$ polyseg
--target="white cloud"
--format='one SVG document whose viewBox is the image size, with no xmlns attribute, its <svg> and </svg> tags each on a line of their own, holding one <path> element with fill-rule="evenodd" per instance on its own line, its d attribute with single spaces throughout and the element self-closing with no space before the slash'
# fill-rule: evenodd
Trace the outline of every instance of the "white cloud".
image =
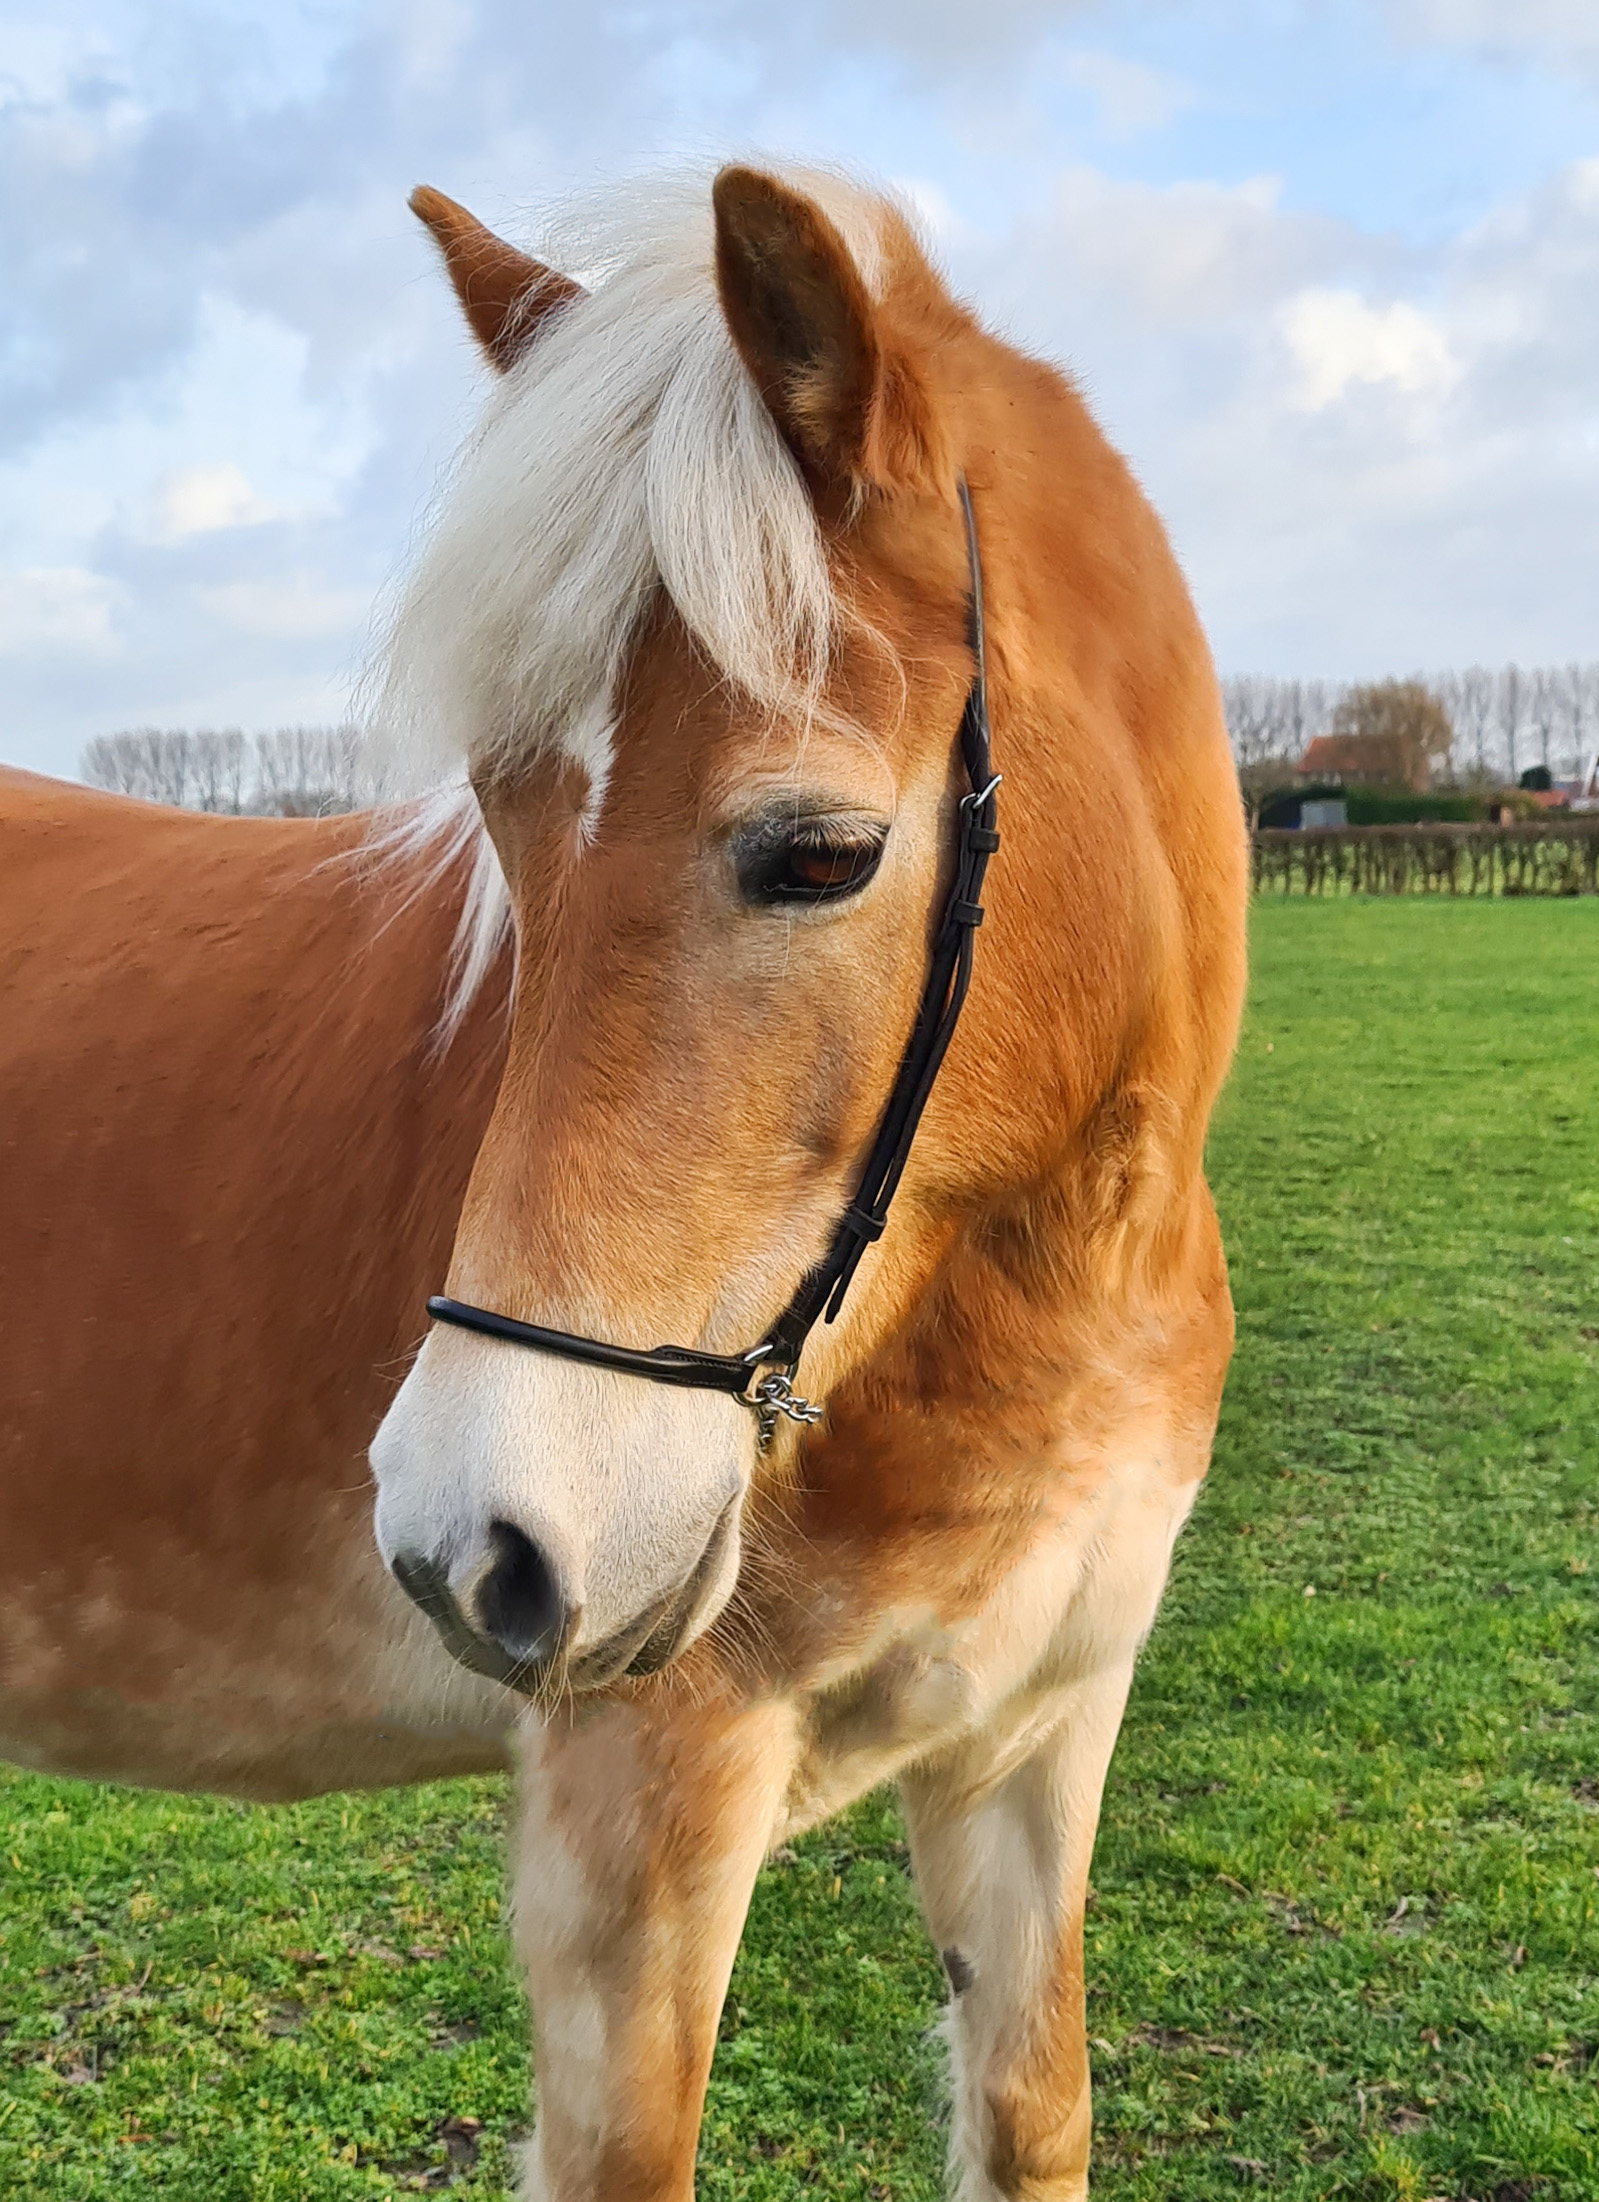
<svg viewBox="0 0 1599 2202">
<path fill-rule="evenodd" d="M 409 186 L 428 179 L 520 234 L 510 210 L 683 150 L 763 146 L 877 167 L 900 179 L 957 283 L 1000 328 L 1072 365 L 1172 524 L 1225 662 L 1335 673 L 1485 655 L 1592 655 L 1599 508 L 1599 159 L 1527 188 L 1528 81 L 1504 56 L 1578 69 L 1599 48 L 1599 0 L 649 0 L 623 9 L 530 10 L 517 0 L 25 0 L 9 88 L 0 28 L 0 199 L 28 211 L 0 234 L 0 752 L 66 770 L 86 734 L 140 721 L 262 724 L 263 718 L 337 712 L 368 604 L 405 545 L 439 467 L 477 403 L 480 370 L 426 241 L 403 212 Z M 1394 44 L 1456 49 L 1433 90 L 1460 101 L 1474 228 L 1442 234 L 1451 195 L 1398 195 L 1389 229 L 1319 211 L 1400 173 L 1387 133 L 1408 130 L 1415 63 Z M 1358 129 L 1294 72 L 1329 22 L 1372 77 Z M 1413 170 L 1433 161 L 1444 135 L 1400 138 Z M 1578 105 L 1562 85 L 1548 99 L 1563 129 Z"/>
<path fill-rule="evenodd" d="M 1062 321 L 1078 297 L 1113 304 L 1117 318 L 1128 317 L 1152 332 L 1224 322 L 1278 295 L 1313 268 L 1348 250 L 1344 235 L 1321 217 L 1281 210 L 1279 178 L 1261 175 L 1231 186 L 1193 180 L 1162 186 L 1120 180 L 1083 164 L 1059 175 L 1045 204 L 1018 225 L 1009 255 L 1011 285 L 1030 306 L 1024 326 L 1050 307 Z M 1076 351 L 1077 332 L 1068 320 L 1069 348 Z"/>
<path fill-rule="evenodd" d="M 111 580 L 81 566 L 0 571 L 0 656 L 11 660 L 44 657 L 63 652 L 108 656 L 115 648 L 113 613 L 117 591 Z"/>
<path fill-rule="evenodd" d="M 1015 48 L 1059 27 L 1064 18 L 1095 12 L 1092 0 L 967 0 L 810 0 L 810 4 L 789 10 L 795 28 L 814 39 L 817 32 L 851 45 L 895 48 L 917 66 L 943 67 L 953 62 L 969 70 L 986 68 Z M 766 26 L 773 12 L 769 0 L 727 0 L 704 11 L 713 18 L 754 20 Z"/>
<path fill-rule="evenodd" d="M 18 454 L 0 460 L 0 526 L 20 564 L 73 564 L 100 555 L 106 530 L 171 549 L 207 535 L 238 533 L 272 520 L 323 521 L 332 518 L 379 436 L 358 360 L 342 376 L 312 381 L 307 337 L 277 315 L 249 309 L 215 292 L 201 300 L 189 349 L 175 364 L 102 409 L 63 408 L 62 416 Z"/>
<path fill-rule="evenodd" d="M 945 190 L 935 182 L 915 176 L 898 176 L 889 180 L 891 190 L 908 210 L 926 242 L 938 252 L 975 242 L 980 234 L 961 214 Z"/>
<path fill-rule="evenodd" d="M 409 83 L 424 90 L 446 76 L 469 39 L 475 23 L 475 10 L 464 0 L 391 0 L 388 17 L 395 39 L 400 65 Z"/>
<path fill-rule="evenodd" d="M 1463 45 L 1503 57 L 1531 57 L 1587 74 L 1599 60 L 1599 13 L 1594 0 L 1397 0 L 1392 17 L 1397 30 L 1418 42 Z"/>
<path fill-rule="evenodd" d="M 1112 138 L 1128 139 L 1164 128 L 1177 114 L 1199 103 L 1197 91 L 1178 77 L 1105 51 L 1075 48 L 1059 56 L 1053 71 L 1064 81 L 1087 94 L 1096 103 L 1101 128 Z"/>
<path fill-rule="evenodd" d="M 153 485 L 142 516 L 142 531 L 155 542 L 175 544 L 196 536 L 258 525 L 286 516 L 290 508 L 273 504 L 258 495 L 241 467 L 229 462 L 170 468 Z"/>
<path fill-rule="evenodd" d="M 92 70 L 113 73 L 117 64 L 113 42 L 102 32 L 94 31 L 39 13 L 32 21 L 18 8 L 11 10 L 0 34 L 0 103 L 41 107 L 63 98 L 76 78 Z"/>
<path fill-rule="evenodd" d="M 1355 385 L 1386 385 L 1410 397 L 1446 397 L 1460 379 L 1461 369 L 1443 329 L 1428 314 L 1404 299 L 1378 307 L 1351 290 L 1316 287 L 1302 291 L 1281 309 L 1279 321 L 1299 375 L 1297 400 L 1307 411 L 1322 411 L 1347 396 Z"/>
<path fill-rule="evenodd" d="M 1223 665 L 1287 672 L 1376 673 L 1496 657 L 1538 662 L 1593 654 L 1599 540 L 1599 196 L 1587 160 L 1499 206 L 1490 219 L 1423 248 L 1284 205 L 1269 189 L 1127 183 L 1084 169 L 1062 178 L 1048 207 L 956 270 L 964 287 L 1000 304 L 1023 341 L 1067 358 L 1115 441 L 1129 453 L 1174 534 Z"/>
</svg>

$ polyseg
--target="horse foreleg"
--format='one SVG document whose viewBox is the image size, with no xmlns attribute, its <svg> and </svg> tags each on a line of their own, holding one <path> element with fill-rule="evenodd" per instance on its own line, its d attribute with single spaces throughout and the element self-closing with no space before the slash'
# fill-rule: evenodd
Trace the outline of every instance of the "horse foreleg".
<svg viewBox="0 0 1599 2202">
<path fill-rule="evenodd" d="M 586 1708 L 530 1730 L 523 1745 L 520 1819 L 514 1876 L 514 1930 L 533 2009 L 539 2113 L 524 2165 L 524 2195 L 535 2202 L 690 2202 L 702 2102 L 725 1991 L 754 1882 L 773 1831 L 794 1758 L 792 1716 L 781 1706 L 655 1713 L 637 1700 Z"/>
<path fill-rule="evenodd" d="M 1082 1931 L 1089 1868 L 1105 1774 L 1119 1727 L 1131 1673 L 1131 1660 L 1104 1667 L 1064 1689 L 1020 1726 L 971 1741 L 953 1757 L 903 1780 L 916 1877 L 930 1931 L 943 1956 L 952 1991 L 948 2026 L 955 2100 L 950 2169 L 960 2202 L 1078 2202 L 1086 2195 L 1092 2119 L 1085 2030 Z"/>
</svg>

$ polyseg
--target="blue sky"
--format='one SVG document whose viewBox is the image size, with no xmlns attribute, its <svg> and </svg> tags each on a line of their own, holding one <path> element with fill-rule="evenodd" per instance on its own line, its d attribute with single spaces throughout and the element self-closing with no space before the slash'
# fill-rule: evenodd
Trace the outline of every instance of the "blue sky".
<svg viewBox="0 0 1599 2202">
<path fill-rule="evenodd" d="M 875 170 L 913 198 L 956 285 L 1007 331 L 1072 368 L 1167 517 L 1224 668 L 1328 675 L 1599 655 L 1599 8 L 1595 0 L 1127 0 L 1116 6 L 1011 0 L 639 0 L 609 7 L 528 0 L 0 0 L 0 610 L 0 757 L 68 773 L 88 736 L 138 724 L 257 727 L 341 717 L 376 595 L 401 563 L 434 479 L 472 415 L 480 375 L 404 196 L 428 179 L 524 237 L 560 193 L 655 161 L 767 150 Z"/>
</svg>

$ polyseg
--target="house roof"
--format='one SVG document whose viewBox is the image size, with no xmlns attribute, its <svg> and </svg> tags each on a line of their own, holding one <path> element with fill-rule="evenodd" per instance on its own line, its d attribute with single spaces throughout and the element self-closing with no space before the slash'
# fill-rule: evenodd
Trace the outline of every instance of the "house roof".
<svg viewBox="0 0 1599 2202">
<path fill-rule="evenodd" d="M 1324 734 L 1312 738 L 1299 761 L 1298 770 L 1302 775 L 1316 775 L 1333 772 L 1357 772 L 1370 768 L 1370 749 L 1360 736 Z"/>
</svg>

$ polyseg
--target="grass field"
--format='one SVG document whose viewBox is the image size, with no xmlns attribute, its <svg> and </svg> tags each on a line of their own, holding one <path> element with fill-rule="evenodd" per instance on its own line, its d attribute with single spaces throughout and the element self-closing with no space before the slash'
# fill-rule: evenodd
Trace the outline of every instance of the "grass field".
<svg viewBox="0 0 1599 2202">
<path fill-rule="evenodd" d="M 1088 1927 L 1098 2117 L 1095 2202 L 1207 2202 L 1236 2193 L 1426 2202 L 1594 2202 L 1599 2180 L 1599 904 L 1339 901 L 1259 906 L 1251 1019 L 1212 1145 L 1241 1329 L 1215 1465 L 1142 1668 L 1110 1784 Z M 395 2196 L 453 2180 L 456 2195 L 499 2198 L 526 2101 L 525 2028 L 507 1968 L 501 1909 L 501 1786 L 488 1782 L 270 1811 L 11 1778 L 0 1781 L 0 2195 L 40 2202 L 160 2195 L 210 2202 Z M 813 2195 L 932 2202 L 943 2148 L 931 2023 L 940 1998 L 891 1804 L 873 1799 L 764 1875 L 727 2007 L 705 2129 L 700 2195 L 721 2202 Z"/>
</svg>

